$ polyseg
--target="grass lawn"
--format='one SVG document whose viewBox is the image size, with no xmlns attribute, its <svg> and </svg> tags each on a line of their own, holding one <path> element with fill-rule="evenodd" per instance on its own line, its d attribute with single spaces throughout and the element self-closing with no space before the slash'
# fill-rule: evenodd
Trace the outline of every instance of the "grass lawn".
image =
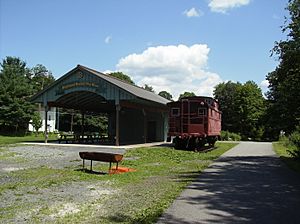
<svg viewBox="0 0 300 224">
<path fill-rule="evenodd" d="M 10 136 L 0 136 L 0 146 L 3 145 L 14 144 L 24 142 L 43 142 L 45 138 L 43 134 L 38 134 L 40 135 L 36 136 L 33 134 L 32 135 L 28 135 L 20 137 L 18 136 L 14 137 Z M 57 138 L 55 134 L 50 134 L 48 140 L 56 140 Z"/>
<path fill-rule="evenodd" d="M 297 172 L 300 173 L 300 162 L 299 160 L 295 160 L 288 152 L 289 148 L 283 145 L 283 143 L 279 142 L 273 142 L 273 146 L 275 150 L 275 151 L 280 157 L 287 165 L 288 167 Z"/>
<path fill-rule="evenodd" d="M 204 153 L 177 150 L 167 147 L 138 148 L 127 151 L 121 166 L 133 168 L 137 171 L 113 175 L 100 175 L 82 171 L 80 165 L 68 167 L 61 169 L 55 169 L 45 166 L 13 171 L 0 175 L 0 182 L 3 178 L 7 181 L 1 185 L 0 190 L 0 222 L 4 223 L 25 222 L 19 217 L 26 217 L 27 223 L 154 223 L 163 212 L 189 183 L 197 177 L 212 161 L 237 144 L 233 143 L 217 143 L 214 150 Z M 107 164 L 100 164 L 93 166 L 93 170 L 107 170 Z M 12 162 L 15 155 L 11 154 Z M 8 160 L 6 156 L 4 163 Z"/>
</svg>

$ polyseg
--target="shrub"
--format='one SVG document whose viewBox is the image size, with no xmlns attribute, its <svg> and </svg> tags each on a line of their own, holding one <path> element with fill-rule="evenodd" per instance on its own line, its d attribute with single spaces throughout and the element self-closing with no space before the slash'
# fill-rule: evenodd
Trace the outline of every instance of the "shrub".
<svg viewBox="0 0 300 224">
<path fill-rule="evenodd" d="M 227 131 L 221 131 L 221 140 L 226 141 L 230 140 L 233 141 L 239 141 L 241 140 L 241 136 L 238 134 Z"/>
<path fill-rule="evenodd" d="M 288 137 L 284 135 L 279 137 L 279 142 L 286 147 L 290 147 L 291 145 L 291 143 Z"/>
<path fill-rule="evenodd" d="M 290 144 L 293 146 L 288 152 L 294 157 L 298 159 L 300 159 L 300 132 L 298 131 L 294 131 L 289 137 Z"/>
</svg>

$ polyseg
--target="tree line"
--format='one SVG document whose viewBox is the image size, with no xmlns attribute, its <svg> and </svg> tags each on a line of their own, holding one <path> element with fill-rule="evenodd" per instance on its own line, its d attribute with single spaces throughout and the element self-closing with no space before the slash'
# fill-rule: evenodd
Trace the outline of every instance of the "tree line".
<svg viewBox="0 0 300 224">
<path fill-rule="evenodd" d="M 1 66 L 0 75 L 0 133 L 17 133 L 27 129 L 29 121 L 31 120 L 35 110 L 34 105 L 29 101 L 30 97 L 54 81 L 54 77 L 50 71 L 44 66 L 40 64 L 37 65 L 32 68 L 27 67 L 26 63 L 19 58 L 15 57 L 6 57 L 0 65 Z"/>
<path fill-rule="evenodd" d="M 300 117 L 300 21 L 300 0 L 289 0 L 287 8 L 290 14 L 282 28 L 282 32 L 287 33 L 287 39 L 276 42 L 271 54 L 278 57 L 279 64 L 273 71 L 266 75 L 266 78 L 269 82 L 269 90 L 264 98 L 261 90 L 257 84 L 250 80 L 244 83 L 236 83 L 229 81 L 218 84 L 214 89 L 214 96 L 219 102 L 222 113 L 222 129 L 230 132 L 239 133 L 243 139 L 264 140 L 272 140 L 278 138 L 280 131 L 290 134 L 299 127 Z M 12 133 L 27 129 L 29 120 L 33 119 L 34 111 L 37 109 L 29 102 L 29 98 L 56 80 L 51 72 L 44 66 L 40 64 L 30 68 L 20 58 L 14 57 L 7 57 L 1 62 L 0 79 L 0 132 Z M 108 74 L 131 84 L 135 85 L 130 76 L 120 72 Z M 103 123 L 101 127 L 104 130 L 107 125 L 107 121 L 101 117 L 88 119 L 87 125 L 93 126 L 100 121 Z M 167 91 L 160 91 L 159 95 L 171 101 L 174 100 L 172 95 Z M 195 93 L 187 91 L 179 95 L 179 99 L 188 96 L 195 96 Z M 154 92 L 153 87 L 146 84 L 142 88 Z M 75 126 L 80 124 L 80 120 L 77 115 L 74 118 Z"/>
</svg>

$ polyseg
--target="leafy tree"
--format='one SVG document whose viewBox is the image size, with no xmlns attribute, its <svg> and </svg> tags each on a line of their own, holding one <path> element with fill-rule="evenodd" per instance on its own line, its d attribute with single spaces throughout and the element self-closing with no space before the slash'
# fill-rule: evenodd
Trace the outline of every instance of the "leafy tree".
<svg viewBox="0 0 300 224">
<path fill-rule="evenodd" d="M 240 118 L 240 132 L 244 138 L 250 138 L 256 140 L 261 140 L 262 136 L 264 132 L 264 128 L 262 122 L 263 117 L 266 109 L 265 106 L 265 100 L 263 97 L 261 90 L 255 82 L 251 81 L 247 81 L 239 90 L 239 96 Z"/>
<path fill-rule="evenodd" d="M 76 133 L 81 133 L 82 127 L 82 116 L 80 111 L 78 111 L 70 109 L 61 108 L 60 111 L 59 121 L 60 127 L 60 131 L 73 131 Z M 88 113 L 90 114 L 85 114 L 84 125 L 84 130 L 86 131 L 93 132 L 97 132 L 101 134 L 107 134 L 108 130 L 108 119 L 106 115 L 107 114 L 92 114 Z"/>
<path fill-rule="evenodd" d="M 152 86 L 150 85 L 145 84 L 143 88 L 146 90 L 154 93 L 155 92 Z"/>
<path fill-rule="evenodd" d="M 240 114 L 236 112 L 240 110 L 238 101 L 239 89 L 241 88 L 241 84 L 239 83 L 234 83 L 230 81 L 225 83 L 225 82 L 218 84 L 215 88 L 214 93 L 214 97 L 219 101 L 220 109 L 222 112 L 222 129 L 228 131 L 237 133 L 239 132 Z"/>
<path fill-rule="evenodd" d="M 20 59 L 15 57 L 7 57 L 1 62 L 0 79 L 0 127 L 2 131 L 9 132 L 13 130 L 17 131 L 26 130 L 28 126 L 29 121 L 33 112 L 33 108 L 32 104 L 27 99 L 33 94 L 33 89 L 29 78 L 30 74 L 30 70 L 26 67 L 26 63 Z"/>
<path fill-rule="evenodd" d="M 267 79 L 269 82 L 269 91 L 267 95 L 269 101 L 268 116 L 267 122 L 269 127 L 272 128 L 274 135 L 278 136 L 280 130 L 284 130 L 285 132 L 290 133 L 299 125 L 300 119 L 300 44 L 300 0 L 289 0 L 287 8 L 289 11 L 290 18 L 286 18 L 285 24 L 282 30 L 283 33 L 287 32 L 287 39 L 282 41 L 276 42 L 274 47 L 272 53 L 278 55 L 279 63 L 275 70 L 267 75 Z"/>
<path fill-rule="evenodd" d="M 131 77 L 121 72 L 115 72 L 108 74 L 109 75 L 124 81 L 130 84 L 135 85 L 135 84 L 131 78 Z"/>
<path fill-rule="evenodd" d="M 184 97 L 187 97 L 196 96 L 194 92 L 184 92 L 182 95 L 181 93 L 178 100 L 179 100 Z"/>
<path fill-rule="evenodd" d="M 162 91 L 157 94 L 165 98 L 166 99 L 170 100 L 170 101 L 174 100 L 172 98 L 172 96 L 169 92 L 165 91 Z"/>
<path fill-rule="evenodd" d="M 31 69 L 30 80 L 31 78 L 31 83 L 33 86 L 35 93 L 42 90 L 43 89 L 48 86 L 55 81 L 55 79 L 51 72 L 43 65 L 39 64 L 37 65 Z"/>
<path fill-rule="evenodd" d="M 42 121 L 39 113 L 38 112 L 34 112 L 32 116 L 32 121 L 31 123 L 36 133 L 36 137 L 38 134 L 39 129 L 42 127 Z"/>
<path fill-rule="evenodd" d="M 220 105 L 220 109 L 222 112 L 222 129 L 224 130 L 241 134 L 243 139 L 247 139 L 249 138 L 257 140 L 261 139 L 264 132 L 264 128 L 262 124 L 262 120 L 265 112 L 265 101 L 262 94 L 261 89 L 253 81 L 249 81 L 244 84 L 238 83 L 234 83 L 230 81 L 226 83 L 221 83 L 216 86 L 214 92 L 214 97 L 219 100 Z"/>
</svg>

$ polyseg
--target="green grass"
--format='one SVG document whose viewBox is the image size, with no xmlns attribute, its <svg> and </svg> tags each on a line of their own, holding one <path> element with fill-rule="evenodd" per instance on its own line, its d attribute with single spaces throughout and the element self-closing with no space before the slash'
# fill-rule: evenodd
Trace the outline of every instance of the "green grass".
<svg viewBox="0 0 300 224">
<path fill-rule="evenodd" d="M 44 135 L 40 134 L 37 136 L 36 137 L 33 133 L 32 135 L 22 136 L 23 137 L 15 136 L 0 136 L 0 146 L 2 145 L 15 144 L 23 142 L 43 142 L 44 140 Z M 49 136 L 49 140 L 57 140 L 56 135 L 52 134 L 50 135 Z"/>
<path fill-rule="evenodd" d="M 196 152 L 175 150 L 171 148 L 164 147 L 140 148 L 128 151 L 124 156 L 131 159 L 122 161 L 121 166 L 136 169 L 136 172 L 131 172 L 113 175 L 101 175 L 84 172 L 79 167 L 70 167 L 62 169 L 54 169 L 46 167 L 41 167 L 15 171 L 4 174 L 15 181 L 8 182 L 0 186 L 0 198 L 8 191 L 13 191 L 19 198 L 21 202 L 16 201 L 14 207 L 4 208 L 7 212 L 6 217 L 12 217 L 19 212 L 20 207 L 24 209 L 22 198 L 29 195 L 34 196 L 34 189 L 51 189 L 54 187 L 66 186 L 70 183 L 82 182 L 91 183 L 103 183 L 103 186 L 118 191 L 117 195 L 97 198 L 93 201 L 86 203 L 80 203 L 80 212 L 56 218 L 55 223 L 154 223 L 156 220 L 188 184 L 196 178 L 211 162 L 229 149 L 236 145 L 235 143 L 221 143 L 216 145 L 216 149 L 211 151 L 202 153 Z M 49 215 L 52 212 L 50 203 L 46 201 L 35 204 L 29 204 L 27 210 L 33 210 L 37 207 L 42 207 L 39 214 L 31 216 L 31 221 L 38 223 L 44 222 L 43 216 Z M 96 165 L 93 168 L 94 171 L 107 171 L 108 164 Z M 104 213 L 99 212 L 98 205 L 103 205 Z M 68 202 L 72 199 L 59 199 Z M 109 185 L 105 184 L 109 180 Z"/>
<path fill-rule="evenodd" d="M 91 220 L 102 220 L 98 223 L 153 223 L 163 212 L 189 183 L 195 179 L 211 162 L 229 149 L 236 145 L 232 143 L 217 144 L 217 149 L 204 153 L 198 153 L 187 151 L 183 151 L 160 147 L 154 148 L 141 148 L 129 151 L 126 153 L 125 157 L 136 158 L 132 160 L 126 160 L 120 165 L 136 169 L 136 172 L 125 173 L 120 175 L 102 176 L 99 178 L 103 180 L 108 178 L 113 181 L 115 187 L 121 189 L 121 192 L 117 198 L 111 198 L 107 200 L 108 215 L 104 216 L 99 215 L 91 209 L 87 209 L 87 207 L 77 214 L 67 216 L 58 222 L 67 222 L 80 223 L 86 221 L 84 217 L 95 217 Z M 94 168 L 102 170 L 108 167 L 99 166 Z"/>
<path fill-rule="evenodd" d="M 33 168 L 14 171 L 10 173 L 10 177 L 19 180 L 15 183 L 7 183 L 0 185 L 0 194 L 4 192 L 5 190 L 9 189 L 13 189 L 17 190 L 23 187 L 34 187 L 35 189 L 48 188 L 48 187 L 61 185 L 65 183 L 76 181 L 99 180 L 99 176 L 94 175 L 70 169 L 54 169 L 46 167 L 39 167 L 37 168 Z"/>
<path fill-rule="evenodd" d="M 289 148 L 285 146 L 282 142 L 273 142 L 273 144 L 272 144 L 275 151 L 280 157 L 287 165 L 289 168 L 299 173 L 300 173 L 300 160 L 294 159 L 291 154 L 288 153 Z"/>
<path fill-rule="evenodd" d="M 3 160 L 5 160 L 10 159 L 10 158 L 15 156 L 16 154 L 15 152 L 11 152 L 7 149 L 3 148 L 0 148 L 0 161 Z"/>
</svg>

